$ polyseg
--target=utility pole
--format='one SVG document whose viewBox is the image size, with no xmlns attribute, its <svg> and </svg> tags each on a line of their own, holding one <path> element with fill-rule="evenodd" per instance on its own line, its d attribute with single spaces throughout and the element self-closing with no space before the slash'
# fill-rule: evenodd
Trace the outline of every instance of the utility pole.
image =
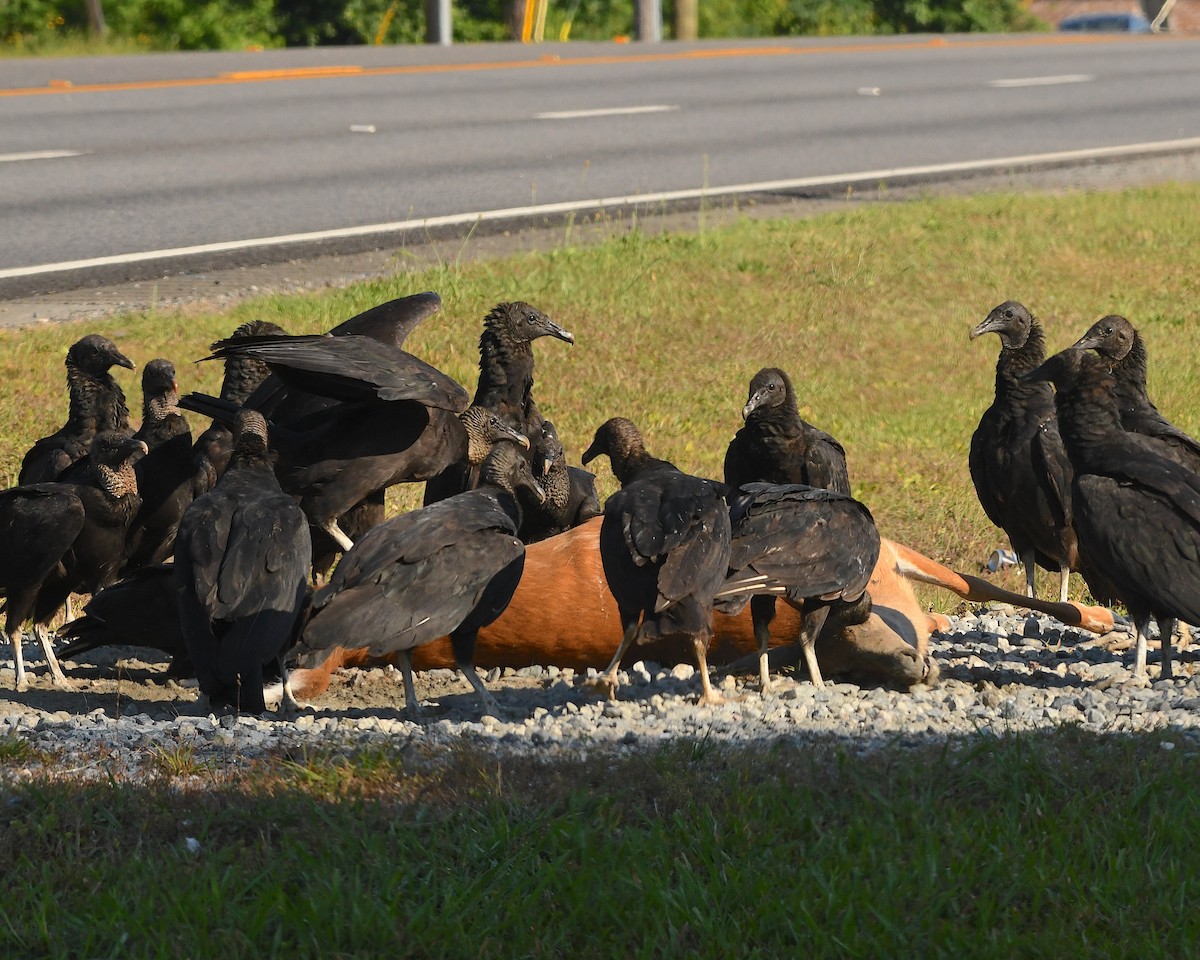
<svg viewBox="0 0 1200 960">
<path fill-rule="evenodd" d="M 662 42 L 662 15 L 661 0 L 635 0 L 637 37 L 638 41 L 657 43 Z"/>
<path fill-rule="evenodd" d="M 102 0 L 85 0 L 85 5 L 88 17 L 89 25 L 89 32 L 95 37 L 102 37 L 106 32 L 106 23 L 102 7 Z"/>
<path fill-rule="evenodd" d="M 426 29 L 425 38 L 427 43 L 448 46 L 452 44 L 452 27 L 451 0 L 425 0 Z"/>
<path fill-rule="evenodd" d="M 698 0 L 675 0 L 674 35 L 674 40 L 695 40 L 698 36 Z"/>
</svg>

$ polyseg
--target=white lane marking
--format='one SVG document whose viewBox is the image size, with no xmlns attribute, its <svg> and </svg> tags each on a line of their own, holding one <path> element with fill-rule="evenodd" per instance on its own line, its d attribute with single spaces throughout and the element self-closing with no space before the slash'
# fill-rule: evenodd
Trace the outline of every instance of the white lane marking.
<svg viewBox="0 0 1200 960">
<path fill-rule="evenodd" d="M 13 162 L 30 160 L 53 159 L 79 156 L 83 155 L 81 151 L 61 150 L 47 150 L 22 153 L 0 154 L 0 162 Z"/>
<path fill-rule="evenodd" d="M 236 251 L 261 247 L 374 235 L 567 212 L 750 193 L 777 192 L 823 186 L 875 183 L 890 179 L 1062 163 L 1200 149 L 1200 137 L 928 165 L 701 188 L 507 208 L 293 234 L 212 243 L 13 268 L 0 269 L 0 279 L 4 279 L 201 254 Z"/>
<path fill-rule="evenodd" d="M 1082 83 L 1090 82 L 1096 79 L 1095 75 L 1087 74 L 1070 74 L 1064 75 L 988 80 L 988 86 L 999 88 L 1012 88 Z"/>
<path fill-rule="evenodd" d="M 667 112 L 678 110 L 678 105 L 661 104 L 640 106 L 590 109 L 567 111 L 548 112 L 535 114 L 535 119 L 550 120 L 559 120 L 604 117 L 610 116 L 644 114 Z"/>
</svg>

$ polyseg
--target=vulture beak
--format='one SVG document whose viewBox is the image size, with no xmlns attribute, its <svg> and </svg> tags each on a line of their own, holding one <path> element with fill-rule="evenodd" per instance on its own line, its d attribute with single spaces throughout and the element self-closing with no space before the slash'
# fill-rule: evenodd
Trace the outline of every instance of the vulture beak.
<svg viewBox="0 0 1200 960">
<path fill-rule="evenodd" d="M 988 333 L 994 332 L 999 333 L 1006 329 L 1006 321 L 1002 318 L 995 318 L 989 316 L 973 328 L 970 333 L 969 338 L 972 341 Z"/>
<path fill-rule="evenodd" d="M 547 495 L 541 485 L 535 480 L 533 486 L 534 491 L 539 504 L 546 503 Z"/>
<path fill-rule="evenodd" d="M 549 335 L 573 345 L 575 341 L 574 335 L 549 318 L 543 315 L 542 321 L 539 325 L 544 328 L 544 335 Z"/>
<path fill-rule="evenodd" d="M 596 444 L 594 441 L 585 452 L 581 455 L 581 463 L 585 465 L 589 464 L 589 463 L 602 453 L 602 451 L 596 448 Z"/>
<path fill-rule="evenodd" d="M 515 429 L 502 424 L 502 432 L 505 439 L 508 439 L 527 450 L 530 448 L 530 442 L 527 436 Z"/>
<path fill-rule="evenodd" d="M 761 406 L 765 399 L 765 392 L 761 390 L 751 395 L 741 412 L 743 420 L 747 420 L 751 414 Z"/>
<path fill-rule="evenodd" d="M 113 354 L 112 360 L 114 365 L 122 367 L 131 370 L 135 370 L 135 364 L 123 354 L 118 351 Z"/>
<path fill-rule="evenodd" d="M 1103 345 L 1103 338 L 1097 335 L 1093 335 L 1089 331 L 1072 345 L 1071 349 L 1094 349 L 1098 350 Z"/>
</svg>

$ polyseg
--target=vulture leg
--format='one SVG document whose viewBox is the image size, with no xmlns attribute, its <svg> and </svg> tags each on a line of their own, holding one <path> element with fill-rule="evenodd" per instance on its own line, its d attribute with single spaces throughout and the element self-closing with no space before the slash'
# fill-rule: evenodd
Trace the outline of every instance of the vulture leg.
<svg viewBox="0 0 1200 960">
<path fill-rule="evenodd" d="M 751 598 L 751 611 L 754 635 L 758 645 L 759 667 L 761 686 L 761 691 L 764 695 L 769 692 L 770 687 L 768 650 L 770 638 L 769 627 L 775 613 L 775 598 L 770 596 L 756 596 Z"/>
<path fill-rule="evenodd" d="M 481 707 L 484 715 L 499 716 L 499 704 L 486 688 L 479 676 L 475 667 L 469 663 L 459 663 L 458 668 L 471 685 L 480 701 Z"/>
<path fill-rule="evenodd" d="M 1065 603 L 1068 601 L 1069 588 L 1070 568 L 1066 566 L 1060 567 L 1060 580 L 1059 603 Z"/>
<path fill-rule="evenodd" d="M 420 702 L 415 690 L 412 663 L 412 654 L 410 650 L 397 651 L 396 659 L 401 672 L 405 695 L 405 716 L 411 722 L 418 722 L 422 712 Z"/>
<path fill-rule="evenodd" d="M 708 644 L 705 639 L 697 637 L 693 640 L 702 686 L 702 692 L 700 703 L 710 705 L 719 705 L 725 702 L 725 698 L 712 687 L 709 674 L 706 653 Z"/>
<path fill-rule="evenodd" d="M 826 620 L 829 612 L 829 606 L 825 604 L 813 607 L 811 603 L 806 603 L 806 607 L 799 636 L 799 642 L 808 670 L 811 682 L 818 688 L 824 688 L 825 684 L 818 665 L 815 650 L 815 643 Z"/>
<path fill-rule="evenodd" d="M 291 686 L 291 680 L 290 673 L 281 662 L 279 666 L 282 682 L 282 688 L 280 709 L 294 714 L 302 712 L 306 706 L 298 701 Z"/>
<path fill-rule="evenodd" d="M 55 686 L 61 688 L 68 689 L 72 686 L 65 676 L 60 666 L 54 651 L 51 639 L 44 625 L 34 624 L 34 633 L 44 652 Z"/>
<path fill-rule="evenodd" d="M 1135 656 L 1133 674 L 1133 680 L 1144 682 L 1146 678 L 1148 617 L 1140 617 L 1135 620 Z"/>
<path fill-rule="evenodd" d="M 636 636 L 639 624 L 637 618 L 633 618 L 626 625 L 622 639 L 614 657 L 602 676 L 596 679 L 593 685 L 609 699 L 615 699 L 618 686 L 617 671 L 622 658 Z"/>
<path fill-rule="evenodd" d="M 23 657 L 22 634 L 19 627 L 6 636 L 12 647 L 15 673 L 15 692 L 24 692 L 28 690 L 28 685 Z"/>
<path fill-rule="evenodd" d="M 343 552 L 349 551 L 353 545 L 353 541 L 342 531 L 337 522 L 337 518 L 335 517 L 322 522 L 318 527 L 329 535 L 339 546 Z"/>
<path fill-rule="evenodd" d="M 1173 678 L 1173 655 L 1172 644 L 1176 621 L 1172 618 L 1164 618 L 1159 621 L 1161 648 L 1161 662 L 1160 679 L 1169 679 Z"/>
<path fill-rule="evenodd" d="M 1025 594 L 1027 598 L 1036 598 L 1036 590 L 1035 586 L 1036 570 L 1035 552 L 1031 549 L 1020 555 L 1020 561 L 1024 569 L 1025 574 L 1026 586 Z"/>
</svg>

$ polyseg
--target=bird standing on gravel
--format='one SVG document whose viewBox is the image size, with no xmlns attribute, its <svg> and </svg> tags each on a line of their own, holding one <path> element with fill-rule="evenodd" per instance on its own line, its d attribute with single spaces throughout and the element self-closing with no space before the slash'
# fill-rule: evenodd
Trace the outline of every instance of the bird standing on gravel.
<svg viewBox="0 0 1200 960">
<path fill-rule="evenodd" d="M 233 454 L 228 468 L 213 490 L 193 501 L 181 520 L 176 541 L 174 573 L 184 640 L 203 693 L 215 703 L 252 714 L 264 712 L 263 667 L 272 663 L 282 668 L 282 657 L 293 644 L 308 595 L 311 543 L 307 521 L 294 499 L 282 490 L 272 467 L 265 417 L 256 411 L 244 410 L 237 415 Z M 284 675 L 285 697 L 294 705 Z"/>
<path fill-rule="evenodd" d="M 1134 677 L 1145 679 L 1148 623 L 1152 615 L 1159 624 L 1162 646 L 1162 677 L 1172 676 L 1171 638 L 1177 618 L 1193 624 L 1200 622 L 1200 477 L 1163 456 L 1149 439 L 1123 430 L 1115 394 L 1116 382 L 1104 359 L 1082 350 L 1067 348 L 1027 374 L 1029 380 L 1054 383 L 1058 421 L 1074 470 L 1075 527 L 1090 564 L 1097 566 L 1115 586 L 1119 599 L 1126 605 L 1137 629 Z"/>
<path fill-rule="evenodd" d="M 0 593 L 5 597 L 6 631 L 13 646 L 18 691 L 26 688 L 19 627 L 32 619 L 34 632 L 42 646 L 56 685 L 67 686 L 45 627 L 73 593 L 93 593 L 114 581 L 123 558 L 127 530 L 140 505 L 133 461 L 145 454 L 146 445 L 117 430 L 98 433 L 89 446 L 87 476 L 76 481 L 22 485 L 0 492 L 0 544 Z"/>
<path fill-rule="evenodd" d="M 1072 523 L 1071 488 L 1072 471 L 1056 421 L 1054 395 L 1048 384 L 1022 378 L 1045 360 L 1043 328 L 1025 306 L 1015 301 L 1007 301 L 994 308 L 969 334 L 972 341 L 988 333 L 997 333 L 1002 343 L 996 367 L 994 400 L 982 416 L 970 442 L 969 470 L 980 503 L 989 519 L 1005 532 L 1026 573 L 1026 596 L 1035 597 L 1036 565 L 1060 574 L 1059 601 L 1067 600 L 1070 571 L 1079 564 L 1078 546 Z"/>
</svg>

